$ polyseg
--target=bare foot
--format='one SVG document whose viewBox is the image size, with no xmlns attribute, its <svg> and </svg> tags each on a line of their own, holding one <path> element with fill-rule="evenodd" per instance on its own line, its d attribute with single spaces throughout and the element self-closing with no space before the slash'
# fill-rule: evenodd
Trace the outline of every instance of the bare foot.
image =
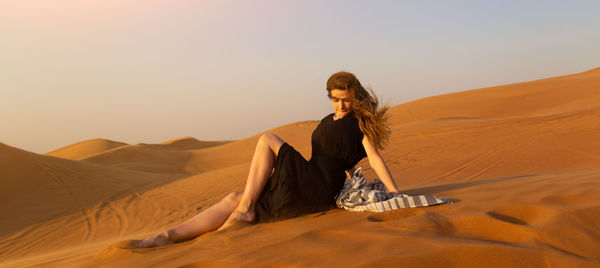
<svg viewBox="0 0 600 268">
<path fill-rule="evenodd" d="M 228 218 L 222 226 L 217 229 L 217 231 L 220 231 L 226 229 L 232 225 L 236 222 L 238 222 L 251 223 L 255 221 L 255 211 L 251 210 L 245 213 L 238 210 L 235 210 Z"/>
<path fill-rule="evenodd" d="M 166 231 L 153 236 L 151 236 L 141 241 L 134 245 L 135 247 L 142 248 L 156 247 L 168 245 L 175 243 L 169 239 L 169 235 L 167 231 Z"/>
</svg>

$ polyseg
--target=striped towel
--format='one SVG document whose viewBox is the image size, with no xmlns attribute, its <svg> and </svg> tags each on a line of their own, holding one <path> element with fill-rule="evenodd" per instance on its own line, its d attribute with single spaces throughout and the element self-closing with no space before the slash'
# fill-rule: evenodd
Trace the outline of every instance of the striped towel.
<svg viewBox="0 0 600 268">
<path fill-rule="evenodd" d="M 368 183 L 362 175 L 361 167 L 358 167 L 350 180 L 346 181 L 341 191 L 336 197 L 336 203 L 338 207 L 343 208 L 349 211 L 361 211 L 382 212 L 402 208 L 408 208 L 421 207 L 448 203 L 452 203 L 448 199 L 425 195 L 412 195 L 400 194 L 393 196 L 387 193 L 385 185 L 378 179 Z"/>
</svg>

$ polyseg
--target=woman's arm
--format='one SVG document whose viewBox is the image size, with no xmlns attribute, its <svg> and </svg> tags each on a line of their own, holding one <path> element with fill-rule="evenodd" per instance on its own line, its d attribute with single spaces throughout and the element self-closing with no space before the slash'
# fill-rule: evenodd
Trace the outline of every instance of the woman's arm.
<svg viewBox="0 0 600 268">
<path fill-rule="evenodd" d="M 367 154 L 370 166 L 374 169 L 376 173 L 387 188 L 388 192 L 393 193 L 397 193 L 398 189 L 385 163 L 378 150 L 368 139 L 365 134 L 362 143 Z"/>
</svg>

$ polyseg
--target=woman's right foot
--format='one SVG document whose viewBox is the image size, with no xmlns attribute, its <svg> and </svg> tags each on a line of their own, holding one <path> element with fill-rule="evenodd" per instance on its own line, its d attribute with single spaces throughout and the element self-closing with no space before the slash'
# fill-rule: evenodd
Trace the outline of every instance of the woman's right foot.
<svg viewBox="0 0 600 268">
<path fill-rule="evenodd" d="M 157 235 L 151 236 L 141 241 L 134 245 L 135 247 L 142 248 L 156 247 L 168 245 L 175 243 L 169 239 L 169 237 L 168 232 L 163 232 L 158 234 Z"/>
<path fill-rule="evenodd" d="M 235 210 L 228 218 L 222 226 L 217 229 L 217 231 L 220 231 L 226 229 L 237 222 L 250 223 L 254 222 L 255 220 L 255 211 L 251 210 L 245 213 L 241 211 L 237 210 Z"/>
</svg>

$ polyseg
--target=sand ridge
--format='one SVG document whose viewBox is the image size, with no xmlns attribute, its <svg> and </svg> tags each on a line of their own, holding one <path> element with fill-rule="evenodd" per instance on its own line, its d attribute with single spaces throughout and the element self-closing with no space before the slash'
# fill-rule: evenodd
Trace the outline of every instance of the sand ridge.
<svg viewBox="0 0 600 268">
<path fill-rule="evenodd" d="M 559 114 L 564 112 L 580 110 L 597 107 L 600 100 L 600 81 L 598 77 L 600 73 L 600 67 L 586 72 L 526 82 L 458 92 L 425 98 L 392 107 L 391 111 L 394 115 L 394 124 L 399 125 L 414 122 L 449 119 L 470 119 L 474 120 L 545 115 L 551 113 Z"/>
<path fill-rule="evenodd" d="M 206 234 L 184 243 L 148 250 L 128 249 L 127 240 L 138 239 L 178 223 L 216 202 L 230 191 L 242 189 L 253 151 L 260 134 L 237 141 L 203 142 L 187 137 L 152 145 L 144 144 L 129 145 L 97 140 L 71 152 L 63 148 L 61 157 L 34 154 L 0 143 L 0 178 L 6 187 L 2 188 L 0 247 L 0 266 L 184 266 L 195 267 L 218 266 L 360 266 L 413 267 L 552 266 L 565 267 L 600 266 L 600 187 L 600 93 L 600 67 L 582 73 L 431 97 L 395 106 L 391 110 L 393 131 L 390 144 L 382 153 L 401 191 L 411 194 L 432 194 L 456 200 L 455 204 L 380 213 L 352 213 L 337 209 L 283 221 Z M 278 134 L 306 158 L 310 157 L 310 135 L 318 122 L 306 121 L 286 125 L 267 131 Z M 364 158 L 360 163 L 367 178 L 377 177 Z"/>
<path fill-rule="evenodd" d="M 252 155 L 257 141 L 264 132 L 251 137 L 236 141 L 212 142 L 200 142 L 192 138 L 182 138 L 158 144 L 138 144 L 121 146 L 80 159 L 85 161 L 107 166 L 111 166 L 126 169 L 157 173 L 174 174 L 185 174 L 190 175 L 248 162 Z M 304 121 L 285 125 L 268 131 L 278 135 L 287 137 L 286 141 L 296 147 L 298 151 L 302 152 L 306 151 L 303 155 L 306 159 L 310 158 L 310 145 L 305 141 L 310 140 L 310 135 L 318 123 L 317 121 Z"/>
<path fill-rule="evenodd" d="M 128 144 L 122 142 L 114 141 L 106 139 L 97 138 L 83 141 L 54 150 L 45 154 L 51 156 L 74 160 L 80 160 L 93 155 L 104 152 L 111 149 L 116 148 L 123 146 Z"/>
</svg>

